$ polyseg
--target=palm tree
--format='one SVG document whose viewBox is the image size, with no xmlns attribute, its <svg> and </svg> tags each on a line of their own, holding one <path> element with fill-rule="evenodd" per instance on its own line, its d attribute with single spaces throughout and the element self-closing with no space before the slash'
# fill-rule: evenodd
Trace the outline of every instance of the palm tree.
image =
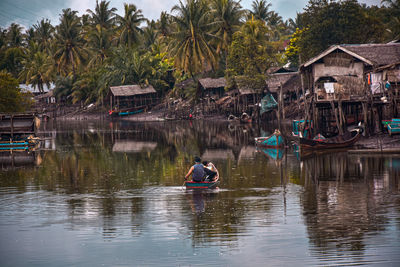
<svg viewBox="0 0 400 267">
<path fill-rule="evenodd" d="M 212 24 L 209 19 L 211 17 L 210 11 L 204 1 L 200 0 L 186 0 L 185 5 L 180 0 L 179 5 L 175 5 L 171 10 L 177 12 L 177 15 L 172 18 L 175 24 L 175 30 L 171 35 L 172 40 L 169 45 L 169 51 L 175 58 L 175 66 L 188 73 L 192 76 L 196 73 L 211 65 L 214 68 L 217 62 L 215 53 L 215 49 L 210 45 L 211 41 L 215 38 L 212 34 Z"/>
<path fill-rule="evenodd" d="M 233 0 L 214 0 L 211 2 L 212 8 L 212 12 L 215 19 L 215 25 L 217 30 L 215 34 L 217 38 L 218 36 L 217 52 L 223 51 L 225 55 L 225 59 L 227 58 L 227 54 L 228 48 L 232 40 L 232 36 L 235 30 L 240 27 L 242 16 L 244 15 L 244 11 L 241 6 L 240 3 Z"/>
<path fill-rule="evenodd" d="M 116 15 L 116 18 L 119 25 L 117 29 L 118 29 L 119 33 L 119 39 L 120 43 L 128 44 L 126 45 L 130 46 L 138 42 L 140 38 L 139 34 L 143 32 L 141 28 L 139 27 L 142 22 L 146 21 L 142 14 L 141 10 L 136 8 L 135 4 L 128 4 L 124 3 L 124 16 Z"/>
<path fill-rule="evenodd" d="M 155 42 L 156 44 L 157 37 L 156 24 L 153 20 L 147 22 L 147 26 L 144 28 L 143 33 L 143 44 L 144 48 L 151 49 L 152 46 Z"/>
<path fill-rule="evenodd" d="M 95 11 L 89 10 L 91 9 L 87 9 L 87 12 L 91 15 L 90 20 L 91 21 L 93 25 L 100 25 L 100 27 L 108 29 L 112 26 L 115 18 L 115 13 L 114 13 L 117 9 L 113 7 L 113 8 L 109 9 L 108 7 L 110 2 L 102 0 L 99 5 L 98 0 L 96 0 L 96 6 Z"/>
<path fill-rule="evenodd" d="M 51 62 L 48 55 L 42 51 L 38 51 L 36 52 L 32 51 L 33 55 L 31 57 L 27 57 L 23 62 L 24 68 L 20 74 L 19 77 L 20 80 L 24 80 L 27 85 L 30 84 L 36 89 L 37 88 L 39 92 L 43 92 L 45 83 L 50 88 L 50 83 L 52 79 L 51 74 Z M 38 48 L 32 47 L 33 51 Z"/>
<path fill-rule="evenodd" d="M 58 73 L 66 75 L 72 70 L 72 72 L 75 76 L 76 71 L 82 64 L 85 60 L 88 54 L 87 50 L 84 46 L 84 40 L 81 33 L 81 26 L 80 21 L 76 14 L 78 11 L 72 11 L 68 8 L 69 9 L 63 9 L 63 13 L 60 19 L 60 23 L 57 27 L 56 31 L 55 40 L 56 47 L 57 49 L 54 55 L 58 66 Z"/>
<path fill-rule="evenodd" d="M 265 0 L 256 0 L 252 2 L 252 9 L 250 12 L 255 18 L 256 19 L 261 20 L 265 22 L 267 22 L 270 16 L 271 12 L 269 9 L 272 5 L 271 3 L 267 3 L 267 1 Z"/>
<path fill-rule="evenodd" d="M 7 39 L 7 43 L 9 47 L 21 47 L 23 44 L 24 37 L 22 33 L 22 27 L 19 25 L 15 23 L 12 23 L 9 27 L 7 31 L 6 37 Z"/>
<path fill-rule="evenodd" d="M 157 22 L 157 27 L 160 34 L 164 37 L 168 36 L 170 34 L 170 30 L 171 18 L 169 14 L 167 12 L 163 11 L 164 12 L 161 12 L 159 20 Z"/>
<path fill-rule="evenodd" d="M 39 22 L 36 23 L 38 24 L 33 25 L 33 27 L 35 31 L 35 39 L 39 44 L 39 46 L 42 51 L 46 49 L 49 49 L 50 43 L 52 40 L 54 36 L 54 27 L 51 25 L 50 20 L 46 19 L 47 20 L 43 19 Z"/>
<path fill-rule="evenodd" d="M 91 67 L 102 65 L 104 61 L 108 57 L 110 53 L 111 43 L 111 32 L 97 24 L 96 26 L 89 29 L 87 33 L 87 41 L 88 39 L 87 46 L 90 53 L 90 59 L 87 65 Z"/>
</svg>

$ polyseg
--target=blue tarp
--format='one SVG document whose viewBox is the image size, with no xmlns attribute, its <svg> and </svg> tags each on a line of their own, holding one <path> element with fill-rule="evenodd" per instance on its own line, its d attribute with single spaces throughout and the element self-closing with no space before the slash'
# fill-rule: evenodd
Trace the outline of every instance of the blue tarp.
<svg viewBox="0 0 400 267">
<path fill-rule="evenodd" d="M 267 94 L 266 96 L 261 99 L 261 114 L 264 114 L 262 113 L 267 112 L 276 108 L 277 108 L 278 104 L 274 98 L 271 94 Z"/>
</svg>

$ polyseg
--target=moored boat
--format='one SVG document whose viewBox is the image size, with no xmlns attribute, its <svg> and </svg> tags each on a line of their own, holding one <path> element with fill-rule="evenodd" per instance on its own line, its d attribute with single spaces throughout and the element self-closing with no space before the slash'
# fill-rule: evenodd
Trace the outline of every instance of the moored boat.
<svg viewBox="0 0 400 267">
<path fill-rule="evenodd" d="M 284 141 L 282 136 L 279 130 L 277 129 L 276 129 L 273 134 L 267 137 L 259 137 L 255 138 L 255 143 L 257 146 L 270 147 L 283 147 L 284 145 Z"/>
<path fill-rule="evenodd" d="M 277 161 L 282 159 L 284 154 L 284 150 L 281 148 L 265 148 L 260 151 L 268 157 L 274 159 L 272 160 L 277 160 Z"/>
<path fill-rule="evenodd" d="M 300 148 L 303 149 L 325 149 L 344 148 L 349 147 L 353 145 L 358 141 L 361 136 L 361 130 L 357 129 L 356 130 L 349 132 L 344 133 L 346 134 L 336 136 L 331 138 L 324 138 L 323 139 L 321 135 L 318 135 L 316 139 L 312 139 L 300 138 Z"/>
<path fill-rule="evenodd" d="M 216 181 L 204 181 L 200 182 L 190 181 L 185 181 L 185 185 L 187 189 L 212 189 L 216 187 L 219 183 L 219 179 L 214 180 Z"/>
</svg>

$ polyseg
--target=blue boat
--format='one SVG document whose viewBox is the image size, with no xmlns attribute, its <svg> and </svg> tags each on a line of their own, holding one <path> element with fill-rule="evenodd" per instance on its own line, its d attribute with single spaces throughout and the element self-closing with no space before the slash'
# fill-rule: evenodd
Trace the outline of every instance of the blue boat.
<svg viewBox="0 0 400 267">
<path fill-rule="evenodd" d="M 283 158 L 284 150 L 280 148 L 270 148 L 266 149 L 261 149 L 261 153 L 262 152 L 267 156 L 275 160 L 281 160 Z"/>
<path fill-rule="evenodd" d="M 190 181 L 185 181 L 186 190 L 187 189 L 212 189 L 216 187 L 219 183 L 219 179 L 218 179 L 214 181 L 204 181 L 200 182 Z"/>
<path fill-rule="evenodd" d="M 284 145 L 284 141 L 282 136 L 279 130 L 277 129 L 276 129 L 273 134 L 267 137 L 259 137 L 255 138 L 255 143 L 258 147 L 259 146 L 270 148 L 283 147 Z"/>
<path fill-rule="evenodd" d="M 387 121 L 385 121 L 381 122 L 385 125 L 386 125 L 389 135 L 391 136 L 391 135 L 400 133 L 400 119 L 396 118 L 391 119 L 393 120 Z"/>
</svg>

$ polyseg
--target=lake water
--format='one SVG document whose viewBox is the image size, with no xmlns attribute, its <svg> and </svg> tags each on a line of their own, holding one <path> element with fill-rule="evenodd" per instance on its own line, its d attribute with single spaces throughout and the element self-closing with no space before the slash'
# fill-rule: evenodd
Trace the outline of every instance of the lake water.
<svg viewBox="0 0 400 267">
<path fill-rule="evenodd" d="M 357 155 L 341 152 L 303 157 L 295 154 L 290 146 L 284 150 L 257 150 L 254 146 L 254 137 L 270 133 L 272 129 L 219 123 L 182 121 L 163 123 L 92 122 L 76 123 L 56 123 L 45 125 L 42 134 L 46 139 L 39 150 L 30 152 L 0 152 L 0 266 L 272 266 L 365 265 L 400 266 L 400 155 Z M 221 183 L 217 189 L 205 191 L 190 191 L 182 187 L 183 179 L 196 154 L 216 164 L 221 176 Z"/>
</svg>

